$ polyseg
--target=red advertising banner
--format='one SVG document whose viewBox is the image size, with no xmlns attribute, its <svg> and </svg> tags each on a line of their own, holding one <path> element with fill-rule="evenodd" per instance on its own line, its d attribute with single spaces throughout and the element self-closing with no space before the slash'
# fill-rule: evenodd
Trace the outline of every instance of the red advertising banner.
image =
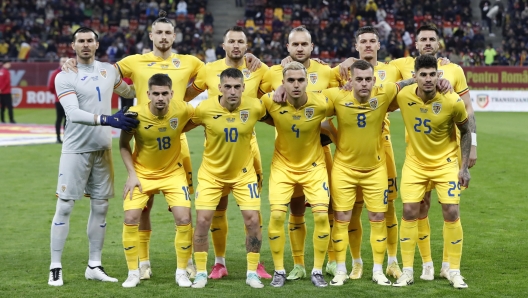
<svg viewBox="0 0 528 298">
<path fill-rule="evenodd" d="M 11 86 L 47 86 L 48 84 L 49 78 L 52 72 L 59 67 L 59 63 L 57 62 L 23 63 L 19 62 L 17 63 L 11 63 L 10 73 L 11 77 Z"/>
<path fill-rule="evenodd" d="M 12 92 L 13 106 L 17 108 L 55 108 L 55 95 L 48 91 L 47 86 L 31 86 L 29 87 L 12 87 Z M 118 108 L 118 101 L 119 97 L 114 92 L 112 99 L 112 108 Z"/>
<path fill-rule="evenodd" d="M 528 90 L 528 67 L 493 66 L 485 67 L 484 65 L 479 67 L 463 67 L 470 90 Z"/>
</svg>

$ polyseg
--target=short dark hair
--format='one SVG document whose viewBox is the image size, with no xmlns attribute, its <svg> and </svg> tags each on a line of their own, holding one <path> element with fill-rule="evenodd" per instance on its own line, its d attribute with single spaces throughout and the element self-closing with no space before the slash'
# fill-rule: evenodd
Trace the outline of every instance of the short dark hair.
<svg viewBox="0 0 528 298">
<path fill-rule="evenodd" d="M 290 37 L 294 32 L 303 32 L 307 33 L 310 37 L 310 41 L 311 39 L 311 33 L 306 29 L 307 28 L 303 25 L 296 27 L 292 29 L 288 35 L 288 41 Z"/>
<path fill-rule="evenodd" d="M 360 28 L 356 31 L 355 37 L 356 41 L 357 42 L 359 35 L 367 33 L 370 33 L 375 34 L 379 41 L 379 33 L 377 29 L 371 26 L 365 26 Z"/>
<path fill-rule="evenodd" d="M 163 10 L 160 10 L 158 14 L 159 17 L 155 20 L 153 21 L 152 26 L 159 22 L 162 23 L 167 23 L 171 25 L 173 26 L 171 27 L 175 27 L 171 20 L 170 20 L 165 16 L 167 16 L 167 12 Z"/>
<path fill-rule="evenodd" d="M 350 70 L 352 74 L 354 69 L 366 70 L 370 68 L 374 71 L 374 68 L 371 63 L 368 62 L 364 60 L 358 59 L 360 60 L 357 60 L 351 65 Z"/>
<path fill-rule="evenodd" d="M 421 55 L 415 59 L 415 63 L 414 68 L 415 72 L 418 72 L 419 69 L 424 68 L 433 68 L 437 70 L 438 69 L 437 60 L 434 56 L 430 55 Z"/>
<path fill-rule="evenodd" d="M 93 33 L 95 37 L 95 41 L 98 42 L 98 34 L 92 29 L 88 27 L 79 27 L 72 35 L 72 41 L 74 42 L 76 41 L 76 37 L 77 33 L 84 33 L 91 32 Z"/>
<path fill-rule="evenodd" d="M 230 78 L 236 78 L 234 79 L 240 78 L 243 82 L 244 78 L 243 74 L 239 69 L 235 68 L 228 68 L 221 72 L 220 77 L 220 81 L 227 77 Z"/>
<path fill-rule="evenodd" d="M 433 31 L 435 32 L 437 37 L 439 37 L 439 31 L 435 24 L 429 23 L 425 23 L 427 24 L 422 25 L 417 29 L 416 34 L 416 39 L 418 39 L 418 35 L 423 31 Z"/>
<path fill-rule="evenodd" d="M 244 34 L 247 38 L 247 35 L 243 27 L 239 26 L 234 26 L 226 30 L 223 36 L 225 38 L 228 32 L 232 32 L 230 31 L 236 32 L 240 32 L 244 33 Z"/>
<path fill-rule="evenodd" d="M 148 83 L 149 91 L 154 85 L 157 86 L 168 86 L 170 90 L 171 88 L 172 90 L 172 81 L 170 77 L 166 74 L 157 73 L 159 74 L 155 74 L 149 78 Z"/>
</svg>

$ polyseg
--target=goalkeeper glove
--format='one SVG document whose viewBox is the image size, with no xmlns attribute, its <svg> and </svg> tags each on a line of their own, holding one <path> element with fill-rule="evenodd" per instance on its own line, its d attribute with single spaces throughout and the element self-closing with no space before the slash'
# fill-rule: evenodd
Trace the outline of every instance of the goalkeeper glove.
<svg viewBox="0 0 528 298">
<path fill-rule="evenodd" d="M 109 116 L 110 115 L 100 115 L 100 124 L 103 126 L 110 126 L 127 131 L 129 131 L 137 127 L 140 121 L 134 118 L 138 116 L 136 112 L 127 112 L 128 108 L 127 106 L 113 115 Z"/>
</svg>

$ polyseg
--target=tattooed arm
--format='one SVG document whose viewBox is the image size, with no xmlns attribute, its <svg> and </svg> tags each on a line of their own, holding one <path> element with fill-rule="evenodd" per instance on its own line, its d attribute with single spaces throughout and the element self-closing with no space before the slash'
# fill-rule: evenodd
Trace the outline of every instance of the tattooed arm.
<svg viewBox="0 0 528 298">
<path fill-rule="evenodd" d="M 459 177 L 459 182 L 461 186 L 468 187 L 470 179 L 470 174 L 468 169 L 469 167 L 469 159 L 471 147 L 471 136 L 469 120 L 462 123 L 464 124 L 457 125 L 460 131 L 461 135 L 460 145 L 462 156 L 461 166 L 458 177 Z"/>
<path fill-rule="evenodd" d="M 410 79 L 399 81 L 395 83 L 399 86 L 400 90 L 405 87 L 411 85 L 415 83 L 415 79 L 414 78 L 410 78 Z"/>
<path fill-rule="evenodd" d="M 476 132 L 476 121 L 474 112 L 471 101 L 469 92 L 464 93 L 461 97 L 464 102 L 466 110 L 468 114 L 469 129 L 471 134 L 475 134 L 474 136 L 475 140 L 474 143 L 472 141 L 471 148 L 469 158 L 469 162 L 468 167 L 470 168 L 474 166 L 476 164 L 477 158 Z"/>
</svg>

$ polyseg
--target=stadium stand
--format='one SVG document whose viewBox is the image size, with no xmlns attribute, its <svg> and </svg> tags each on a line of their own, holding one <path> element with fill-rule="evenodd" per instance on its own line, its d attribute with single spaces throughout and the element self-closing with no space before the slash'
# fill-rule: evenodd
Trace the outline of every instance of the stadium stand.
<svg viewBox="0 0 528 298">
<path fill-rule="evenodd" d="M 179 1 L 171 0 L 150 0 L 100 0 L 82 1 L 62 0 L 46 1 L 42 0 L 20 1 L 3 1 L 0 10 L 0 58 L 15 61 L 45 61 L 56 60 L 61 56 L 73 57 L 74 53 L 70 47 L 71 33 L 81 26 L 89 26 L 98 32 L 100 37 L 100 45 L 97 55 L 101 61 L 115 61 L 127 55 L 141 53 L 142 47 L 150 47 L 151 42 L 148 37 L 148 31 L 153 20 L 157 18 L 160 9 L 167 11 L 168 17 L 176 22 L 176 31 L 177 37 L 174 49 L 179 53 L 200 56 L 204 55 L 203 45 L 212 42 L 213 20 L 212 15 L 206 11 L 207 0 L 186 0 L 186 14 L 182 13 L 177 14 L 177 6 Z"/>
</svg>

